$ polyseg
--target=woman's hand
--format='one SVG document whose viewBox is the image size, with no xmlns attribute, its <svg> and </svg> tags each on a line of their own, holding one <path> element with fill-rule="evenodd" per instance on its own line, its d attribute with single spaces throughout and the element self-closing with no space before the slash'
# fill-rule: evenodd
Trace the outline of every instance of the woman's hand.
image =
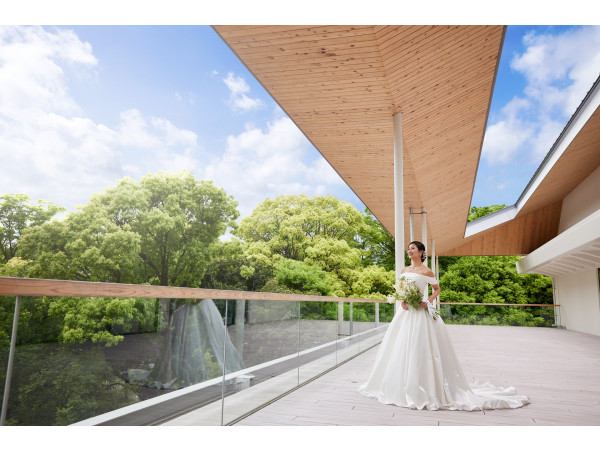
<svg viewBox="0 0 600 450">
<path fill-rule="evenodd" d="M 408 310 L 409 309 L 408 307 L 408 303 L 407 305 L 406 301 L 402 301 L 401 305 L 404 310 Z"/>
<path fill-rule="evenodd" d="M 421 302 L 420 304 L 420 308 L 425 309 L 427 309 L 428 305 L 427 306 L 427 302 Z"/>
</svg>

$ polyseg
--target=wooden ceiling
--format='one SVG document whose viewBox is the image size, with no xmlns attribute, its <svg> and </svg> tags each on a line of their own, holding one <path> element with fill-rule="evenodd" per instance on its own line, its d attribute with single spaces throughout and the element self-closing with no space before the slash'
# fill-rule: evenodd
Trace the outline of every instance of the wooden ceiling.
<svg viewBox="0 0 600 450">
<path fill-rule="evenodd" d="M 403 113 L 405 243 L 410 239 L 409 208 L 419 213 L 425 207 L 427 214 L 428 236 L 435 239 L 436 254 L 522 254 L 530 244 L 507 247 L 502 238 L 487 239 L 486 245 L 477 242 L 485 233 L 464 240 L 464 234 L 505 30 L 504 26 L 213 26 L 216 31 L 361 200 L 390 232 L 394 235 L 393 148 L 393 114 Z M 535 233 L 536 246 L 550 239 L 558 226 L 550 223 L 547 234 Z M 530 213 L 556 215 L 556 199 L 544 203 L 545 212 L 535 210 Z M 420 216 L 415 217 L 415 238 L 420 239 Z"/>
</svg>

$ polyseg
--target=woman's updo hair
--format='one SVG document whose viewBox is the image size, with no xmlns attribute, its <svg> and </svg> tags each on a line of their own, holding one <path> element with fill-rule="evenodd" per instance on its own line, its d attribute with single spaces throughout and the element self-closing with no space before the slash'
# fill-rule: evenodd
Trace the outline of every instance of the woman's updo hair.
<svg viewBox="0 0 600 450">
<path fill-rule="evenodd" d="M 421 261 L 424 262 L 427 256 L 425 247 L 423 243 L 419 241 L 413 241 L 409 243 L 409 247 L 412 243 L 413 244 L 417 247 L 418 250 L 424 252 L 422 253 L 421 254 Z"/>
</svg>

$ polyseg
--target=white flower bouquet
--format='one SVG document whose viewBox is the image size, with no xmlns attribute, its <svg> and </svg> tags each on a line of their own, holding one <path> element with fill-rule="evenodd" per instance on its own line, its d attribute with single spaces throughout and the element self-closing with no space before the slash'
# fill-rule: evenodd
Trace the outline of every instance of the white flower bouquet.
<svg viewBox="0 0 600 450">
<path fill-rule="evenodd" d="M 416 285 L 415 282 L 406 278 L 401 276 L 398 282 L 394 286 L 394 293 L 387 296 L 387 301 L 392 304 L 396 301 L 405 301 L 408 305 L 416 310 L 420 309 L 420 305 L 424 300 L 423 295 Z M 428 309 L 430 314 L 435 321 L 440 313 L 436 311 L 428 305 Z"/>
</svg>

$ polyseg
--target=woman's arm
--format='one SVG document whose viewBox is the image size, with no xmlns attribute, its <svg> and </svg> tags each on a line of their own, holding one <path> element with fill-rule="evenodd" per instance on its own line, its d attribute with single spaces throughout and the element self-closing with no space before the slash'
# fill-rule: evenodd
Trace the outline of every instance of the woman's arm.
<svg viewBox="0 0 600 450">
<path fill-rule="evenodd" d="M 431 285 L 433 290 L 432 294 L 428 299 L 428 300 L 431 304 L 439 295 L 441 291 L 438 283 L 435 285 Z"/>
</svg>

